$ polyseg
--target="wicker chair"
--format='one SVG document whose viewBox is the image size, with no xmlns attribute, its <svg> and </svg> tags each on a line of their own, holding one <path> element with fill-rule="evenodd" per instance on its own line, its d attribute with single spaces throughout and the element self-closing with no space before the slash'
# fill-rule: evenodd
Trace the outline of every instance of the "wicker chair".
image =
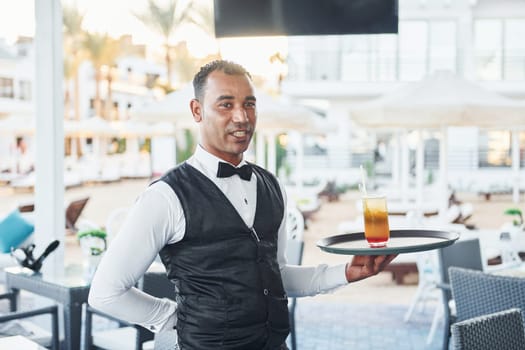
<svg viewBox="0 0 525 350">
<path fill-rule="evenodd" d="M 436 285 L 442 291 L 444 330 L 443 335 L 442 348 L 448 350 L 449 346 L 450 332 L 450 324 L 455 321 L 453 316 L 449 307 L 452 297 L 449 281 L 448 269 L 453 266 L 467 268 L 481 271 L 483 268 L 483 261 L 481 256 L 481 252 L 479 239 L 459 240 L 452 245 L 438 250 L 439 280 L 441 281 Z M 432 324 L 427 342 L 432 339 L 438 324 L 440 313 L 436 312 Z"/>
<path fill-rule="evenodd" d="M 456 320 L 461 321 L 486 314 L 497 312 L 512 308 L 518 308 L 525 311 L 525 278 L 506 276 L 501 276 L 460 268 L 451 267 L 449 270 L 452 292 L 456 305 Z"/>
<path fill-rule="evenodd" d="M 516 350 L 525 349 L 525 332 L 523 324 L 523 314 L 520 309 L 515 308 L 477 317 L 455 323 L 452 327 L 452 337 L 455 350 L 491 350 L 495 349 Z"/>
</svg>

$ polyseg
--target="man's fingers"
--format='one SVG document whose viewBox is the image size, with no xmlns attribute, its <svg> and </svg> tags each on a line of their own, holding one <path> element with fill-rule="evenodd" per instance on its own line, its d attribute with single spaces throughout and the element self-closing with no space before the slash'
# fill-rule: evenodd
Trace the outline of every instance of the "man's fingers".
<svg viewBox="0 0 525 350">
<path fill-rule="evenodd" d="M 379 256 L 376 258 L 375 265 L 377 269 L 376 271 L 379 272 L 383 270 L 396 256 L 397 258 L 397 254 L 391 254 L 389 255 Z"/>
<path fill-rule="evenodd" d="M 350 282 L 357 281 L 361 279 L 369 277 L 375 275 L 380 272 L 398 255 L 393 254 L 391 255 L 382 255 L 376 256 L 370 255 L 360 256 L 356 256 L 352 259 L 351 263 L 347 264 L 345 271 L 347 279 Z"/>
</svg>

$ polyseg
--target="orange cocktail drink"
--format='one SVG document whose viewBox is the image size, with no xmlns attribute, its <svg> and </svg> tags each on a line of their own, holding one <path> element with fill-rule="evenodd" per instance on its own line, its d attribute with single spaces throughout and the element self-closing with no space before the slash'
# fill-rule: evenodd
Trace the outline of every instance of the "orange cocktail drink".
<svg viewBox="0 0 525 350">
<path fill-rule="evenodd" d="M 365 237 L 370 247 L 382 247 L 386 246 L 390 236 L 387 205 L 385 196 L 377 195 L 367 195 L 362 197 L 364 221 L 365 227 Z"/>
</svg>

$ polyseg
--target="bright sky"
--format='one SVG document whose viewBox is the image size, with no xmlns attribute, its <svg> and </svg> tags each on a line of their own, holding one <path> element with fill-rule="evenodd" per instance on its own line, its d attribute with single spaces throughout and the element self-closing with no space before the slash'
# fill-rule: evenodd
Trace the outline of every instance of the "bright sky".
<svg viewBox="0 0 525 350">
<path fill-rule="evenodd" d="M 125 34 L 132 34 L 135 43 L 160 47 L 162 42 L 160 37 L 143 25 L 132 13 L 140 13 L 147 5 L 147 0 L 62 0 L 69 4 L 76 4 L 85 13 L 84 24 L 86 30 L 98 32 L 106 32 L 115 37 Z M 249 38 L 221 39 L 219 43 L 223 58 L 233 60 L 245 65 L 247 69 L 256 74 L 271 74 L 272 69 L 268 58 L 276 52 L 287 53 L 287 40 L 283 37 L 270 37 L 268 38 Z M 34 0 L 0 0 L 0 38 L 4 38 L 8 42 L 13 42 L 18 35 L 33 36 L 35 28 L 34 17 Z M 190 51 L 197 57 L 203 57 L 208 54 L 215 51 L 217 43 L 214 39 L 209 37 L 201 31 L 194 28 L 189 28 L 180 31 L 175 37 L 173 41 L 186 40 Z M 198 0 L 211 4 L 212 0 Z"/>
<path fill-rule="evenodd" d="M 0 38 L 5 38 L 8 42 L 12 42 L 15 39 L 17 35 L 32 36 L 34 32 L 34 0 L 26 0 L 10 1 L 2 0 L 0 3 Z"/>
</svg>

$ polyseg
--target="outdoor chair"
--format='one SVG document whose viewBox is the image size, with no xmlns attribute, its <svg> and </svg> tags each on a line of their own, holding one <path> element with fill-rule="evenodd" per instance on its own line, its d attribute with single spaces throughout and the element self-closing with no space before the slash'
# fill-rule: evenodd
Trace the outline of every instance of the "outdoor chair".
<svg viewBox="0 0 525 350">
<path fill-rule="evenodd" d="M 512 308 L 518 308 L 525 311 L 525 279 L 519 277 L 495 275 L 467 269 L 450 267 L 449 271 L 451 287 L 456 306 L 456 321 L 461 321 L 486 314 L 497 312 Z"/>
<path fill-rule="evenodd" d="M 26 213 L 33 212 L 35 208 L 34 203 L 29 203 L 25 204 L 20 204 L 18 207 L 20 213 Z"/>
<path fill-rule="evenodd" d="M 78 200 L 72 201 L 67 207 L 65 213 L 66 228 L 66 232 L 76 233 L 78 229 L 77 228 L 76 224 L 90 197 L 86 197 Z"/>
<path fill-rule="evenodd" d="M 516 308 L 481 316 L 455 323 L 452 327 L 453 350 L 491 350 L 495 349 L 516 350 L 525 349 L 525 332 L 523 324 L 523 314 L 521 310 Z"/>
<path fill-rule="evenodd" d="M 404 317 L 404 322 L 409 322 L 416 308 L 421 305 L 433 296 L 433 295 L 437 290 L 437 285 L 439 282 L 439 277 L 437 273 L 437 256 L 435 251 L 417 253 L 415 256 L 418 276 L 418 286 L 415 294 Z"/>
<path fill-rule="evenodd" d="M 69 203 L 65 210 L 65 224 L 66 232 L 72 233 L 76 233 L 78 230 L 77 226 L 77 222 L 81 215 L 86 205 L 89 200 L 89 197 L 85 197 L 80 199 L 72 201 Z M 26 203 L 18 206 L 19 211 L 22 213 L 33 213 L 35 209 L 34 203 Z"/>
<path fill-rule="evenodd" d="M 85 325 L 84 350 L 97 349 L 113 349 L 117 350 L 124 349 L 153 349 L 153 333 L 144 327 L 127 322 L 111 316 L 97 310 L 86 304 L 85 317 Z M 161 298 L 169 298 L 173 300 L 175 296 L 174 286 L 166 276 L 165 272 L 147 272 L 139 282 L 138 288 L 151 295 Z M 93 331 L 93 315 L 103 317 L 118 323 L 118 328 L 98 331 Z"/>
<path fill-rule="evenodd" d="M 287 233 L 288 239 L 287 238 L 286 256 L 289 265 L 301 265 L 304 246 L 303 236 L 304 228 L 304 222 L 301 212 L 295 207 L 288 207 L 287 214 Z M 297 348 L 296 342 L 295 321 L 295 310 L 297 301 L 295 297 L 293 297 L 288 299 L 290 330 L 290 334 L 291 350 L 296 350 Z"/>
<path fill-rule="evenodd" d="M 451 307 L 453 308 L 452 296 L 449 279 L 448 269 L 453 266 L 466 268 L 480 271 L 483 270 L 483 262 L 481 254 L 480 242 L 478 238 L 473 239 L 459 240 L 449 246 L 438 250 L 438 266 L 439 280 L 436 286 L 441 290 L 442 308 L 437 308 L 433 318 L 432 324 L 427 339 L 427 345 L 431 342 L 437 329 L 441 316 L 444 324 L 442 345 L 444 349 L 448 350 L 450 335 L 450 325 L 454 320 L 454 313 Z"/>
<path fill-rule="evenodd" d="M 289 205 L 287 208 L 287 213 L 286 224 L 288 239 L 293 239 L 297 240 L 302 241 L 305 227 L 305 223 L 303 215 L 300 211 L 296 206 Z"/>
<path fill-rule="evenodd" d="M 336 182 L 334 181 L 328 181 L 325 187 L 321 191 L 318 196 L 321 197 L 325 197 L 329 202 L 338 201 L 339 199 L 339 193 L 337 189 Z"/>
<path fill-rule="evenodd" d="M 176 330 L 169 330 L 171 331 L 160 332 L 156 333 L 154 339 L 154 350 L 174 350 L 178 339 Z"/>
<path fill-rule="evenodd" d="M 53 350 L 59 350 L 59 344 L 58 313 L 58 307 L 55 305 L 40 308 L 28 311 L 15 311 L 16 299 L 15 293 L 7 292 L 9 293 L 0 294 L 0 299 L 7 299 L 9 302 L 9 308 L 10 312 L 0 316 L 0 325 L 10 321 L 16 321 L 20 324 L 14 324 L 11 330 L 13 332 L 19 331 L 30 334 L 28 338 L 42 345 L 50 348 Z M 27 318 L 48 314 L 51 316 L 51 333 L 44 329 L 29 321 L 26 321 Z M 19 334 L 11 334 L 15 336 Z"/>
</svg>

